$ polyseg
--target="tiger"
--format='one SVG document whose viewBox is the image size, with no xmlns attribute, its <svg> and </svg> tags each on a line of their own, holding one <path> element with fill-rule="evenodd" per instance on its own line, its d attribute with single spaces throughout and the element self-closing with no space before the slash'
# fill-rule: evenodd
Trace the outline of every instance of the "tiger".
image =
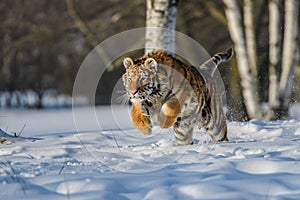
<svg viewBox="0 0 300 200">
<path fill-rule="evenodd" d="M 173 130 L 177 145 L 188 145 L 193 144 L 193 133 L 194 127 L 204 128 L 215 142 L 228 141 L 226 119 L 223 109 L 223 101 L 216 90 L 218 86 L 214 80 L 209 81 L 213 76 L 204 76 L 205 72 L 210 72 L 217 68 L 222 63 L 229 60 L 233 54 L 233 49 L 231 47 L 226 51 L 217 53 L 205 62 L 198 68 L 184 62 L 172 55 L 162 50 L 151 52 L 135 60 L 127 56 L 123 61 L 125 72 L 122 76 L 122 80 L 128 97 L 132 105 L 130 117 L 134 127 L 140 132 L 146 135 L 152 134 L 152 126 L 157 125 L 164 129 L 173 126 Z"/>
</svg>

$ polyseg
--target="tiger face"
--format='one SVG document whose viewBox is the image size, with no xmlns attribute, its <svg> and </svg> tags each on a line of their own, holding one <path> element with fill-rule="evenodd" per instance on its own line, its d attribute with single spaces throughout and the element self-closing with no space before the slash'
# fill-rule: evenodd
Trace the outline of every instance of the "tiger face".
<svg viewBox="0 0 300 200">
<path fill-rule="evenodd" d="M 123 83 L 126 89 L 127 94 L 129 97 L 131 102 L 140 102 L 147 99 L 147 98 L 155 93 L 159 91 L 159 86 L 160 85 L 156 84 L 155 78 L 157 73 L 157 65 L 158 65 L 154 58 L 150 58 L 146 59 L 144 63 L 134 63 L 134 61 L 130 58 L 125 58 L 123 62 L 124 67 L 126 68 L 126 72 L 125 73 L 122 77 Z"/>
</svg>

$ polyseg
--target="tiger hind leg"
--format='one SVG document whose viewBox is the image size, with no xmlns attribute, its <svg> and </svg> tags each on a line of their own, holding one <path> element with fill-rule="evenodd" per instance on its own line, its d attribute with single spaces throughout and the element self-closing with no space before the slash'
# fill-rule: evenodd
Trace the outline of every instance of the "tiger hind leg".
<svg viewBox="0 0 300 200">
<path fill-rule="evenodd" d="M 193 130 L 195 123 L 194 121 L 189 119 L 190 118 L 186 119 L 185 120 L 179 117 L 178 116 L 177 120 L 173 126 L 174 130 L 174 135 L 176 139 L 178 145 L 189 145 L 193 144 Z"/>
<path fill-rule="evenodd" d="M 229 141 L 227 137 L 227 127 L 226 122 L 223 122 L 223 126 L 220 127 L 222 127 L 221 130 L 218 128 L 216 124 L 215 124 L 212 126 L 205 126 L 204 129 L 205 127 L 208 133 L 212 138 L 215 142 L 222 142 Z"/>
</svg>

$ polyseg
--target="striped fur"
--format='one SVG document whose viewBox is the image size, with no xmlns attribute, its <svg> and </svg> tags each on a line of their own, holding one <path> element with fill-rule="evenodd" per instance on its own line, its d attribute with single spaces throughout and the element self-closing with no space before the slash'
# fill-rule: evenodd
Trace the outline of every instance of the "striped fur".
<svg viewBox="0 0 300 200">
<path fill-rule="evenodd" d="M 145 134 L 150 134 L 153 125 L 157 124 L 162 128 L 168 128 L 173 126 L 174 134 L 178 145 L 183 145 L 192 144 L 194 126 L 197 125 L 206 129 L 214 141 L 228 141 L 227 136 L 226 118 L 223 112 L 223 103 L 218 90 L 218 86 L 215 81 L 210 80 L 219 64 L 230 59 L 233 53 L 232 47 L 225 52 L 218 53 L 211 58 L 198 68 L 186 64 L 172 56 L 162 51 L 152 52 L 134 61 L 130 58 L 125 58 L 123 62 L 126 71 L 122 78 L 128 95 L 132 104 L 131 118 L 134 126 L 141 132 Z"/>
</svg>

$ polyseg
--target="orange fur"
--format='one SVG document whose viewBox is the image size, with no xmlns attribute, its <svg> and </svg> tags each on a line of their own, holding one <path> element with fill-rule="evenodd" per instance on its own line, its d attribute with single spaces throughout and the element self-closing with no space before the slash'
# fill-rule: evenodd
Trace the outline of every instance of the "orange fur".
<svg viewBox="0 0 300 200">
<path fill-rule="evenodd" d="M 161 109 L 161 111 L 158 119 L 159 119 L 160 124 L 159 124 L 161 128 L 168 128 L 172 126 L 175 122 L 178 116 L 180 115 L 181 111 L 180 105 L 179 101 L 175 98 L 168 102 L 168 103 L 163 105 Z"/>
<path fill-rule="evenodd" d="M 150 121 L 145 115 L 141 109 L 140 105 L 133 103 L 132 106 L 131 115 L 131 119 L 135 128 L 139 130 L 142 133 L 146 135 L 151 134 L 151 130 L 152 126 Z"/>
</svg>

